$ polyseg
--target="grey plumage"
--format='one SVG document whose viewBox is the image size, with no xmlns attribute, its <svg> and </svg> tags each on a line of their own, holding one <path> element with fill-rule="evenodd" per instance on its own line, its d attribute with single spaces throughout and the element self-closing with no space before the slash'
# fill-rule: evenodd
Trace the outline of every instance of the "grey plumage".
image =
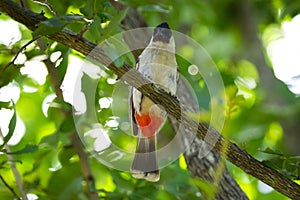
<svg viewBox="0 0 300 200">
<path fill-rule="evenodd" d="M 143 75 L 151 80 L 160 87 L 173 95 L 176 93 L 177 69 L 177 65 L 175 55 L 175 44 L 174 39 L 167 23 L 162 23 L 155 28 L 150 42 L 139 57 L 136 67 Z M 135 88 L 131 88 L 130 93 L 130 114 L 133 131 L 133 134 L 139 137 L 135 155 L 131 168 L 131 173 L 134 178 L 143 178 L 149 181 L 159 181 L 159 171 L 157 159 L 156 144 L 157 146 L 157 139 L 156 135 L 163 125 L 163 123 L 159 126 L 154 134 L 150 136 L 146 136 L 141 131 L 141 127 L 138 126 L 136 119 L 136 114 L 141 115 L 145 114 L 160 119 L 164 122 L 167 114 L 161 107 L 155 104 L 147 97 L 142 94 Z"/>
</svg>

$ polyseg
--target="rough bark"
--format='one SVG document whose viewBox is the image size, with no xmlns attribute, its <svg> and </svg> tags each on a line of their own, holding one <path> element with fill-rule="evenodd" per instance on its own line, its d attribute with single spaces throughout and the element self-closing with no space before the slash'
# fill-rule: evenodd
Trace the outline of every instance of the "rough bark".
<svg viewBox="0 0 300 200">
<path fill-rule="evenodd" d="M 160 104 L 165 107 L 166 111 L 190 131 L 197 131 L 197 138 L 203 140 L 207 133 L 214 139 L 218 139 L 214 146 L 210 140 L 206 140 L 208 145 L 213 145 L 213 147 L 216 151 L 225 155 L 227 160 L 239 167 L 247 173 L 257 178 L 283 194 L 293 199 L 299 199 L 300 195 L 300 186 L 282 175 L 276 171 L 262 164 L 262 163 L 255 159 L 245 151 L 240 149 L 235 144 L 220 136 L 220 135 L 217 131 L 203 123 L 190 119 L 187 113 L 181 113 L 181 105 L 176 97 L 171 96 L 163 90 L 158 88 L 145 78 L 137 71 L 126 64 L 119 68 L 113 65 L 108 57 L 101 48 L 95 49 L 96 45 L 83 38 L 78 38 L 76 34 L 68 30 L 65 29 L 60 32 L 47 36 L 49 38 L 72 48 L 98 62 L 104 65 L 118 76 L 120 80 L 125 82 L 136 88 L 145 95 L 155 102 Z M 44 20 L 46 19 L 44 17 L 41 19 L 40 15 L 24 9 L 15 3 L 9 0 L 0 0 L 0 12 L 6 13 L 9 16 L 17 21 L 22 23 L 33 31 L 35 29 L 35 25 L 39 22 L 37 19 Z M 227 146 L 224 153 L 222 146 Z M 188 108 L 184 110 L 192 110 Z M 94 53 L 91 54 L 92 50 Z"/>
<path fill-rule="evenodd" d="M 214 186 L 216 191 L 215 195 L 213 199 L 221 200 L 236 199 L 246 200 L 248 198 L 230 174 L 225 166 L 220 174 L 215 173 L 220 165 L 226 164 L 221 158 L 219 153 L 201 139 L 196 137 L 191 145 L 189 145 L 189 138 L 184 137 L 186 135 L 190 135 L 188 129 L 185 128 L 180 130 L 185 133 L 180 133 L 183 137 L 183 141 L 189 146 L 184 154 L 185 159 L 190 173 L 194 177 L 200 178 L 210 183 Z M 182 79 L 179 79 L 177 94 L 179 98 L 181 103 L 185 106 L 189 105 L 190 108 L 195 112 L 197 112 L 197 102 L 187 86 Z M 169 117 L 169 120 L 172 126 L 176 133 L 179 126 L 178 121 L 172 117 Z M 211 194 L 206 194 L 206 191 L 201 191 L 201 188 L 199 188 L 202 194 L 207 200 L 212 198 Z"/>
</svg>

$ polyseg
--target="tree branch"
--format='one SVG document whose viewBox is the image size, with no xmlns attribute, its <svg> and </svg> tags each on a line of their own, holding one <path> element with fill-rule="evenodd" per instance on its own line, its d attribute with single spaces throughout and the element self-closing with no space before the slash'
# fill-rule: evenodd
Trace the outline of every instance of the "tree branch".
<svg viewBox="0 0 300 200">
<path fill-rule="evenodd" d="M 203 187 L 199 187 L 201 194 L 207 199 L 223 200 L 224 198 L 229 199 L 239 199 L 244 200 L 248 199 L 246 195 L 239 186 L 230 174 L 226 167 L 224 159 L 221 159 L 219 153 L 206 144 L 202 139 L 195 138 L 192 144 L 190 144 L 190 135 L 189 130 L 183 128 L 179 129 L 179 124 L 177 120 L 169 116 L 168 119 L 175 133 L 180 132 L 182 145 L 187 149 L 184 153 L 185 160 L 190 173 L 193 177 L 201 179 L 210 183 L 214 190 L 207 194 L 207 190 L 203 189 Z M 180 103 L 186 107 L 188 105 L 190 109 L 192 109 L 193 113 L 198 113 L 198 104 L 190 89 L 180 77 L 178 82 L 176 95 L 180 98 Z M 128 30 L 136 28 L 146 27 L 147 25 L 143 19 L 136 10 L 129 8 L 128 13 L 122 22 L 124 29 Z M 138 33 L 134 32 L 123 34 L 123 37 L 130 49 L 137 49 L 133 46 L 138 43 L 145 47 L 148 43 L 151 36 L 145 30 L 143 33 L 139 32 Z M 118 2 L 111 0 L 111 4 L 119 11 L 127 8 L 124 6 Z M 141 53 L 142 49 L 132 52 L 137 60 Z M 208 153 L 204 157 L 203 148 L 211 149 Z"/>
<path fill-rule="evenodd" d="M 83 178 L 86 184 L 86 192 L 89 197 L 89 199 L 94 200 L 98 200 L 99 198 L 98 194 L 94 186 L 95 184 L 95 180 L 90 167 L 88 157 L 84 150 L 83 146 L 79 137 L 77 133 L 75 132 L 70 135 L 71 142 L 74 149 L 79 158 L 79 163 L 83 176 Z M 64 102 L 63 93 L 60 87 L 62 80 L 59 80 L 59 77 L 57 71 L 54 64 L 51 62 L 50 58 L 47 58 L 43 61 L 47 69 L 50 79 L 50 81 L 58 99 Z M 46 47 L 44 43 L 40 38 L 38 41 L 38 45 L 42 51 L 46 51 Z M 62 112 L 65 118 L 71 116 L 71 112 L 67 110 L 63 109 L 62 108 Z"/>
<path fill-rule="evenodd" d="M 211 138 L 219 138 L 215 145 L 210 140 L 206 141 L 208 145 L 213 145 L 216 151 L 220 152 L 224 143 L 227 142 L 228 146 L 226 150 L 227 160 L 234 164 L 249 174 L 257 178 L 283 194 L 293 199 L 299 199 L 300 193 L 300 186 L 276 171 L 264 165 L 233 143 L 222 137 L 220 135 L 217 131 L 203 123 L 190 119 L 186 113 L 181 114 L 181 105 L 176 97 L 172 97 L 168 93 L 152 84 L 137 71 L 126 64 L 119 68 L 115 66 L 101 48 L 93 49 L 97 46 L 83 38 L 78 39 L 75 33 L 65 29 L 63 31 L 47 36 L 51 39 L 70 47 L 104 65 L 118 76 L 120 80 L 126 82 L 137 89 L 152 100 L 154 103 L 158 103 L 165 107 L 166 111 L 183 125 L 190 131 L 197 131 L 197 137 L 203 140 L 207 132 Z M 34 30 L 38 22 L 46 19 L 45 17 L 22 8 L 15 3 L 9 0 L 2 0 L 0 3 L 0 11 L 5 13 L 12 18 L 28 27 L 29 29 Z M 90 54 L 93 50 L 95 53 Z"/>
<path fill-rule="evenodd" d="M 75 132 L 70 135 L 71 142 L 72 140 L 72 145 L 75 150 L 75 151 L 79 158 L 79 163 L 83 176 L 83 178 L 86 184 L 86 188 L 87 194 L 91 200 L 98 200 L 99 198 L 98 194 L 95 188 L 94 187 L 95 180 L 90 167 L 88 159 L 88 155 L 85 152 L 80 139 L 77 133 Z M 62 91 L 60 88 L 60 82 L 58 78 L 57 72 L 55 67 L 48 57 L 44 62 L 46 66 L 51 80 L 52 86 L 54 89 L 57 96 L 60 100 L 64 101 Z M 66 110 L 62 110 L 63 113 L 66 119 L 68 117 L 72 114 L 70 112 Z"/>
<path fill-rule="evenodd" d="M 214 199 L 218 200 L 229 199 L 234 199 L 245 200 L 249 198 L 246 195 L 241 189 L 225 167 L 224 164 L 224 160 L 222 160 L 219 153 L 208 145 L 202 140 L 196 137 L 193 142 L 189 148 L 185 151 L 184 156 L 189 170 L 192 176 L 201 178 L 206 181 L 210 183 L 215 187 L 215 191 L 211 191 L 210 195 L 205 193 L 207 192 L 205 189 L 199 188 L 203 196 L 207 199 Z M 197 103 L 194 97 L 187 86 L 182 79 L 179 79 L 177 92 L 177 96 L 180 98 L 180 102 L 184 105 L 189 105 L 193 111 L 193 113 L 197 113 Z M 169 117 L 169 120 L 173 128 L 177 133 L 179 125 L 178 121 L 173 118 L 174 117 Z M 189 130 L 185 128 L 181 131 L 185 132 L 181 134 L 183 138 L 184 143 L 190 144 L 189 139 L 184 138 L 185 135 L 189 135 Z M 222 173 L 217 174 L 217 170 L 221 164 L 223 166 Z M 204 157 L 203 152 L 208 152 Z M 209 153 L 207 149 L 211 149 Z"/>
</svg>

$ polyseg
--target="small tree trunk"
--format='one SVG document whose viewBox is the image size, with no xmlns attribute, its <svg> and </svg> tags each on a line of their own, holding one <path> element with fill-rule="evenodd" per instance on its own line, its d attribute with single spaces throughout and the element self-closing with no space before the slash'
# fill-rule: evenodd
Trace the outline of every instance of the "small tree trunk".
<svg viewBox="0 0 300 200">
<path fill-rule="evenodd" d="M 229 173 L 225 165 L 224 168 L 219 175 L 216 172 L 219 166 L 225 164 L 221 159 L 219 154 L 202 140 L 196 137 L 190 145 L 190 138 L 184 138 L 190 135 L 188 129 L 179 129 L 184 133 L 177 133 L 182 135 L 182 140 L 185 146 L 189 144 L 188 149 L 184 154 L 185 160 L 187 164 L 188 169 L 191 175 L 196 178 L 199 178 L 207 182 L 211 185 L 213 189 L 209 194 L 207 190 L 200 187 L 199 188 L 200 191 L 205 198 L 206 199 L 215 199 L 219 200 L 238 199 L 244 200 L 248 199 L 246 195 L 239 186 Z M 194 112 L 198 112 L 198 106 L 196 101 L 189 89 L 182 79 L 179 79 L 177 93 L 177 97 L 179 97 L 180 101 L 183 106 L 189 105 L 189 106 Z M 171 124 L 175 132 L 177 132 L 179 125 L 177 120 L 172 117 L 169 117 L 169 121 Z M 204 152 L 208 152 L 206 156 Z M 210 150 L 208 153 L 209 148 Z"/>
</svg>

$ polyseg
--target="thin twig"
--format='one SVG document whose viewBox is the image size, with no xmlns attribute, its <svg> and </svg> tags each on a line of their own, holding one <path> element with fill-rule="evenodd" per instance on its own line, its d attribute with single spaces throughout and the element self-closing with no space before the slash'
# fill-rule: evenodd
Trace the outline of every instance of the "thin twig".
<svg viewBox="0 0 300 200">
<path fill-rule="evenodd" d="M 23 1 L 24 0 L 20 0 L 20 3 L 22 7 L 25 7 L 25 5 Z"/>
<path fill-rule="evenodd" d="M 79 163 L 83 176 L 84 180 L 86 184 L 86 190 L 88 195 L 91 200 L 99 200 L 98 192 L 97 191 L 95 187 L 95 180 L 93 174 L 92 174 L 88 159 L 88 157 L 85 151 L 79 136 L 78 133 L 74 132 L 75 133 L 72 133 L 70 137 L 71 137 L 73 147 L 75 150 L 79 158 Z"/>
<path fill-rule="evenodd" d="M 23 186 L 23 183 L 22 183 L 20 175 L 17 169 L 12 155 L 11 154 L 7 154 L 8 159 L 10 162 L 11 167 L 17 184 L 21 194 L 23 200 L 28 200 L 27 197 L 26 193 Z M 6 143 L 5 148 L 7 152 L 11 152 L 10 149 L 10 148 Z M 2 133 L 1 127 L 0 129 L 0 136 L 3 140 L 4 137 Z"/>
<path fill-rule="evenodd" d="M 79 158 L 79 164 L 85 181 L 87 186 L 86 185 L 86 190 L 87 194 L 91 200 L 99 200 L 98 192 L 97 191 L 94 187 L 95 183 L 95 180 L 90 167 L 88 159 L 88 155 L 85 152 L 83 146 L 79 137 L 77 133 L 75 132 L 71 134 L 71 136 L 72 144 Z M 55 92 L 59 100 L 64 101 L 63 95 L 62 91 L 60 87 L 62 80 L 59 80 L 59 77 L 57 71 L 53 62 L 48 58 L 43 61 L 47 69 L 50 79 L 50 81 Z M 38 43 L 38 45 L 42 51 L 46 51 L 46 47 L 43 41 L 39 39 L 37 43 Z M 68 110 L 62 109 L 61 111 L 65 117 L 66 118 L 70 116 L 71 114 Z"/>
<path fill-rule="evenodd" d="M 80 39 L 78 38 L 82 38 L 83 35 L 88 29 L 89 31 L 90 25 L 85 25 L 81 31 L 77 34 L 77 38 Z"/>
<path fill-rule="evenodd" d="M 10 65 L 13 65 L 18 56 L 22 51 L 26 49 L 27 45 L 28 46 L 36 40 L 42 36 L 38 36 L 38 37 L 31 40 L 21 47 L 17 52 L 13 59 L 0 70 L 0 74 L 4 72 Z"/>
<path fill-rule="evenodd" d="M 1 174 L 0 177 L 0 178 L 3 183 L 11 192 L 17 199 L 20 199 L 18 195 L 14 190 L 13 188 L 9 186 L 9 185 L 5 180 Z"/>
<path fill-rule="evenodd" d="M 33 0 L 33 2 L 34 2 L 47 7 L 50 11 L 51 12 L 56 16 L 58 15 L 58 14 L 53 7 L 47 0 L 43 1 L 37 0 Z"/>
<path fill-rule="evenodd" d="M 62 80 L 59 80 L 59 76 L 55 67 L 54 63 L 52 63 L 48 56 L 45 60 L 43 60 L 44 63 L 47 69 L 49 75 L 50 81 L 55 92 L 55 93 L 59 100 L 64 101 L 63 96 L 63 95 L 62 91 L 60 87 L 62 82 Z M 47 48 L 47 47 L 42 39 L 41 38 L 37 40 L 37 44 L 41 51 L 46 52 Z M 68 115 L 67 111 L 63 110 L 64 113 L 63 113 L 65 117 L 68 116 Z"/>
</svg>

